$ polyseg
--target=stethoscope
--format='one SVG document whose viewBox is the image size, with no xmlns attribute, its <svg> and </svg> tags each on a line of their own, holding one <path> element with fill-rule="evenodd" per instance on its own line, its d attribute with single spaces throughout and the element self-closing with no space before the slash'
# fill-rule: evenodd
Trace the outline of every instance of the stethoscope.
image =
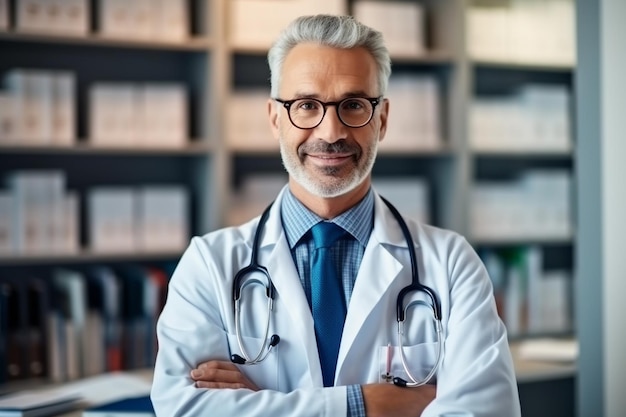
<svg viewBox="0 0 626 417">
<path fill-rule="evenodd" d="M 408 246 L 411 266 L 412 282 L 398 293 L 396 307 L 398 343 L 402 365 L 410 381 L 401 378 L 383 374 L 384 379 L 391 380 L 396 386 L 407 387 L 417 387 L 425 384 L 430 381 L 437 371 L 442 360 L 443 346 L 442 338 L 443 328 L 441 321 L 441 306 L 434 291 L 429 287 L 420 283 L 415 250 L 410 232 L 406 223 L 396 208 L 387 200 L 381 197 L 399 224 Z M 237 364 L 254 365 L 263 361 L 280 341 L 280 337 L 276 334 L 271 335 L 269 343 L 261 348 L 254 357 L 247 352 L 242 339 L 240 323 L 240 308 L 242 291 L 247 285 L 258 284 L 265 286 L 268 306 L 264 340 L 268 339 L 272 311 L 275 294 L 275 288 L 267 268 L 258 263 L 258 254 L 261 232 L 267 221 L 272 204 L 270 204 L 261 215 L 254 237 L 250 263 L 235 274 L 233 285 L 233 293 L 236 337 L 242 355 L 236 354 L 231 355 L 231 361 Z M 433 318 L 437 335 L 437 354 L 434 366 L 425 378 L 419 380 L 413 376 L 409 370 L 403 347 L 404 324 L 408 309 L 415 306 L 429 304 L 421 300 L 415 300 L 404 306 L 404 299 L 407 294 L 416 291 L 424 292 L 428 297 L 433 313 Z M 266 280 L 266 284 L 257 278 L 247 278 L 252 274 L 262 274 Z"/>
</svg>

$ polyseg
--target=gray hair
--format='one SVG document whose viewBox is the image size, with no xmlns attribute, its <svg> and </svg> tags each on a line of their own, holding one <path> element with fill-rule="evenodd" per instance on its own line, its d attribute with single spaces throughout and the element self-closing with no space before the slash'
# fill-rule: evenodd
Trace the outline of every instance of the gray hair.
<svg viewBox="0 0 626 417">
<path fill-rule="evenodd" d="M 349 49 L 357 47 L 364 47 L 375 59 L 378 70 L 378 86 L 380 95 L 384 95 L 387 89 L 391 68 L 389 53 L 384 43 L 382 33 L 359 22 L 351 16 L 320 15 L 302 16 L 291 22 L 281 33 L 270 49 L 268 55 L 268 60 L 271 76 L 271 97 L 277 97 L 281 74 L 282 66 L 287 55 L 297 44 L 310 42 L 341 49 Z"/>
</svg>

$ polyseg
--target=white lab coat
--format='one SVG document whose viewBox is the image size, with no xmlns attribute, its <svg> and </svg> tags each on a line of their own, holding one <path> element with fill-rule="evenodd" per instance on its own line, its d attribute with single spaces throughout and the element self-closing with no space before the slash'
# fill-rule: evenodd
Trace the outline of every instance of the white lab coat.
<svg viewBox="0 0 626 417">
<path fill-rule="evenodd" d="M 258 218 L 239 227 L 222 229 L 193 239 L 182 257 L 170 282 L 167 302 L 157 324 L 159 347 L 151 396 L 158 417 L 282 416 L 307 417 L 341 417 L 347 414 L 346 385 L 379 382 L 387 367 L 387 345 L 392 344 L 392 374 L 405 376 L 397 349 L 396 300 L 398 292 L 411 282 L 410 264 L 405 240 L 397 223 L 381 199 L 376 195 L 374 226 L 362 260 L 347 313 L 339 354 L 334 387 L 323 388 L 312 317 L 280 220 L 281 193 L 272 209 L 260 241 L 259 263 L 266 266 L 276 290 L 270 333 L 280 335 L 281 341 L 261 364 L 240 367 L 261 390 L 199 389 L 189 377 L 190 370 L 206 360 L 229 360 L 231 353 L 241 353 L 236 337 L 232 295 L 233 276 L 249 262 Z M 414 240 L 421 282 L 434 289 L 441 301 L 444 338 L 444 355 L 437 377 L 437 396 L 422 415 L 434 417 L 457 411 L 456 416 L 515 417 L 520 415 L 517 387 L 505 329 L 497 315 L 490 280 L 479 258 L 464 238 L 455 233 L 407 220 Z M 430 310 L 420 306 L 409 310 L 403 343 L 410 370 L 418 377 L 424 377 L 434 365 L 436 346 Z M 249 285 L 244 292 L 245 307 L 241 320 L 245 346 L 251 356 L 255 356 L 261 346 L 267 314 L 267 304 L 262 285 Z"/>
</svg>

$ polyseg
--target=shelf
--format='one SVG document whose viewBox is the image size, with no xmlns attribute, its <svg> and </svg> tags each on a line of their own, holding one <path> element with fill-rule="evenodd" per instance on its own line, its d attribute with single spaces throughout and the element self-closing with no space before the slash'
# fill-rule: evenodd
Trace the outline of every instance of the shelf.
<svg viewBox="0 0 626 417">
<path fill-rule="evenodd" d="M 264 46 L 255 36 L 248 45 L 237 45 L 229 37 L 232 3 L 228 0 L 192 0 L 187 3 L 192 35 L 185 41 L 163 41 L 155 39 L 127 39 L 106 37 L 94 31 L 82 36 L 19 32 L 13 29 L 0 31 L 1 71 L 26 68 L 72 71 L 76 76 L 76 143 L 69 145 L 32 145 L 0 143 L 0 175 L 26 169 L 39 170 L 52 169 L 65 172 L 69 189 L 79 196 L 79 235 L 84 245 L 90 213 L 83 200 L 92 188 L 102 186 L 141 187 L 145 185 L 175 184 L 186 188 L 190 195 L 187 225 L 192 237 L 225 226 L 234 206 L 232 201 L 248 179 L 266 175 L 288 177 L 282 165 L 278 144 L 265 127 L 254 140 L 230 141 L 226 104 L 240 92 L 262 88 L 269 92 L 268 43 Z M 563 169 L 572 172 L 576 161 L 575 142 L 566 150 L 524 149 L 474 149 L 469 121 L 472 100 L 476 97 L 507 94 L 528 84 L 574 86 L 575 63 L 525 62 L 513 59 L 472 56 L 466 45 L 465 13 L 475 1 L 445 0 L 441 2 L 421 2 L 428 10 L 427 39 L 430 48 L 421 54 L 391 54 L 392 74 L 425 77 L 435 80 L 439 95 L 436 109 L 439 145 L 430 147 L 392 146 L 389 134 L 379 148 L 373 177 L 389 180 L 415 179 L 428 184 L 432 224 L 463 233 L 478 251 L 506 252 L 538 245 L 544 254 L 546 270 L 573 270 L 577 233 L 562 237 L 521 237 L 531 231 L 519 230 L 519 236 L 471 239 L 470 197 L 473 186 L 489 180 L 512 180 L 532 169 Z M 147 146 L 95 146 L 89 137 L 89 86 L 95 82 L 179 82 L 189 90 L 188 143 L 181 147 Z M 96 265 L 150 264 L 159 265 L 178 261 L 184 250 L 99 252 L 83 248 L 74 253 L 0 254 L 0 274 L 45 277 L 57 267 L 80 270 Z M 515 339 L 512 344 L 518 382 L 531 382 L 576 376 L 576 364 L 530 361 L 519 357 Z M 22 381 L 25 387 L 33 387 L 39 380 Z M 395 107 L 392 103 L 389 121 L 394 124 Z M 347 10 L 354 0 L 342 0 Z M 419 131 L 410 132 L 412 137 L 419 137 Z M 577 93 L 571 89 L 573 103 Z"/>
<path fill-rule="evenodd" d="M 272 146 L 268 145 L 261 147 L 243 146 L 228 144 L 228 152 L 238 155 L 248 155 L 271 156 L 276 156 L 280 155 L 280 150 L 277 141 L 271 141 L 276 144 Z"/>
<path fill-rule="evenodd" d="M 205 52 L 213 46 L 213 42 L 209 39 L 205 37 L 199 36 L 192 37 L 184 41 L 168 41 L 132 39 L 121 39 L 101 36 L 97 34 L 90 34 L 82 36 L 61 35 L 53 34 L 34 33 L 4 32 L 0 31 L 0 42 L 14 42 L 37 43 L 64 45 L 79 45 L 99 47 L 154 50 L 192 52 Z"/>
<path fill-rule="evenodd" d="M 0 144 L 0 151 L 4 154 L 32 154 L 49 156 L 62 155 L 123 155 L 158 156 L 166 155 L 177 156 L 201 156 L 209 154 L 215 148 L 211 144 L 203 140 L 190 140 L 188 145 L 183 147 L 154 146 L 136 147 L 94 145 L 84 140 L 80 140 L 74 145 L 24 145 Z"/>
<path fill-rule="evenodd" d="M 180 258 L 185 248 L 178 250 L 156 251 L 110 252 L 98 252 L 87 249 L 83 249 L 76 253 L 40 254 L 26 254 L 0 255 L 0 266 L 27 266 L 57 264 L 72 264 L 98 262 L 113 262 L 160 261 Z"/>
<path fill-rule="evenodd" d="M 571 159 L 573 156 L 573 150 L 560 150 L 538 149 L 472 149 L 472 156 L 480 158 L 516 158 L 523 159 L 527 158 L 566 159 Z"/>
<path fill-rule="evenodd" d="M 396 54 L 391 55 L 392 66 L 395 64 L 432 64 L 439 65 L 452 64 L 454 60 L 453 55 L 445 51 L 435 50 L 431 50 L 419 55 L 409 54 L 404 55 Z M 254 55 L 265 56 L 268 52 L 268 48 L 260 46 L 231 46 L 229 51 L 233 54 L 242 55 Z"/>
<path fill-rule="evenodd" d="M 451 146 L 441 145 L 440 147 L 434 148 L 426 148 L 428 147 L 412 149 L 397 149 L 391 148 L 387 149 L 379 147 L 378 151 L 378 155 L 382 157 L 427 157 L 449 157 L 454 155 L 456 151 Z"/>
<path fill-rule="evenodd" d="M 474 238 L 470 239 L 470 243 L 474 246 L 498 246 L 502 247 L 519 246 L 527 246 L 536 244 L 546 246 L 555 246 L 574 245 L 574 236 L 566 237 L 518 237 L 510 236 L 512 237 L 500 238 Z"/>
<path fill-rule="evenodd" d="M 412 64 L 423 64 L 444 65 L 451 64 L 455 61 L 451 54 L 444 51 L 435 50 L 431 50 L 419 55 L 406 55 L 394 54 L 391 56 L 392 68 L 394 64 L 401 64 L 405 65 Z"/>
<path fill-rule="evenodd" d="M 554 72 L 573 72 L 575 68 L 575 63 L 561 63 L 539 62 L 531 62 L 510 60 L 502 58 L 503 59 L 470 58 L 470 63 L 476 67 L 487 67 L 501 69 L 520 70 Z"/>
</svg>

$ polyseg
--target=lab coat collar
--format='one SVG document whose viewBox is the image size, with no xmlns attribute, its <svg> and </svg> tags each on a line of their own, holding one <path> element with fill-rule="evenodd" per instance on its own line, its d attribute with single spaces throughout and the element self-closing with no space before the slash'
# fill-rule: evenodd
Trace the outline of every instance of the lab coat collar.
<svg viewBox="0 0 626 417">
<path fill-rule="evenodd" d="M 336 378 L 340 378 L 341 368 L 364 323 L 402 269 L 404 265 L 390 252 L 389 247 L 406 247 L 406 241 L 396 220 L 378 194 L 375 194 L 374 226 L 358 272 L 350 304 L 349 304 L 338 358 Z M 260 262 L 266 265 L 278 293 L 299 334 L 307 359 L 312 385 L 322 385 L 322 376 L 319 362 L 312 315 L 309 309 L 302 307 L 308 305 L 305 294 L 297 274 L 280 217 L 280 204 L 286 189 L 285 187 L 279 194 L 271 210 L 260 240 L 260 253 L 267 253 L 267 249 L 271 250 L 270 255 L 260 257 Z"/>
</svg>

